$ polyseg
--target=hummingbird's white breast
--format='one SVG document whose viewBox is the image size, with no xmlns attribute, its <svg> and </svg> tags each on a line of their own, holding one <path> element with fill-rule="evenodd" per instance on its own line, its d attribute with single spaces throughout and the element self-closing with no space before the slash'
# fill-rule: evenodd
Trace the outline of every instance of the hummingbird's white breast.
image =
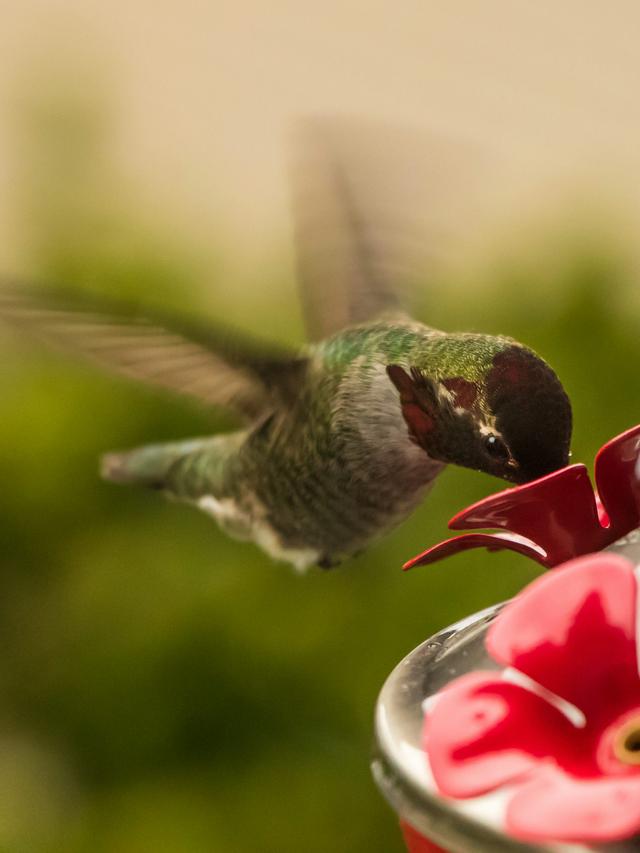
<svg viewBox="0 0 640 853">
<path fill-rule="evenodd" d="M 250 508 L 241 506 L 239 502 L 232 498 L 219 499 L 211 495 L 206 495 L 196 500 L 196 505 L 203 511 L 214 518 L 225 533 L 233 538 L 244 541 L 252 541 L 261 548 L 274 559 L 290 563 L 298 571 L 303 571 L 317 563 L 320 557 L 319 550 L 312 548 L 290 548 L 283 543 L 280 535 L 267 520 L 266 510 L 254 495 L 249 499 Z"/>
</svg>

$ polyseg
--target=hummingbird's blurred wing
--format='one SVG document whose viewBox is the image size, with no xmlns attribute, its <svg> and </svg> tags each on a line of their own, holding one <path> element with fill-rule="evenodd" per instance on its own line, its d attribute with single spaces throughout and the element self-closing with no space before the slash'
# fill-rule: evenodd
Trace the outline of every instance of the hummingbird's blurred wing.
<svg viewBox="0 0 640 853">
<path fill-rule="evenodd" d="M 433 278 L 434 263 L 447 263 L 452 257 L 451 244 L 473 227 L 474 200 L 481 177 L 489 173 L 483 156 L 473 147 L 454 139 L 415 128 L 403 128 L 358 118 L 326 117 L 300 120 L 294 128 L 291 163 L 293 224 L 302 304 L 310 339 L 319 340 L 348 325 L 369 321 L 383 315 L 407 315 L 408 295 L 421 296 L 426 282 Z"/>
<path fill-rule="evenodd" d="M 208 324 L 201 326 L 172 318 L 167 320 L 159 315 L 141 317 L 126 303 L 30 286 L 0 287 L 0 318 L 52 344 L 82 355 L 115 373 L 194 398 L 202 403 L 230 408 L 249 421 L 290 402 L 296 395 L 307 366 L 306 359 L 291 353 Z"/>
<path fill-rule="evenodd" d="M 291 196 L 298 279 L 306 327 L 311 340 L 322 339 L 347 326 L 391 314 L 405 314 L 396 279 L 387 268 L 373 224 L 364 213 L 373 214 L 366 206 L 361 178 L 357 168 L 363 141 L 367 152 L 366 140 L 356 139 L 350 122 L 325 120 L 303 120 L 295 128 L 292 163 L 292 191 Z"/>
</svg>

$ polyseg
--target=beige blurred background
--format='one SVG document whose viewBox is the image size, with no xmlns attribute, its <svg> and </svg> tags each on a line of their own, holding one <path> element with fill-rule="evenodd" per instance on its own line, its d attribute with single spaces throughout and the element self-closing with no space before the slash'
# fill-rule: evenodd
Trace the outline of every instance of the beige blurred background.
<svg viewBox="0 0 640 853">
<path fill-rule="evenodd" d="M 492 162 L 492 178 L 482 187 L 485 215 L 463 230 L 476 244 L 494 229 L 551 214 L 566 202 L 595 217 L 605 207 L 608 216 L 620 214 L 612 230 L 635 229 L 640 213 L 640 183 L 633 178 L 640 164 L 640 110 L 637 103 L 640 60 L 637 44 L 640 10 L 635 2 L 529 2 L 509 0 L 434 2 L 346 2 L 321 4 L 278 0 L 243 2 L 169 2 L 74 0 L 3 0 L 0 34 L 0 261 L 5 268 L 21 268 L 21 253 L 13 209 L 20 169 L 17 107 L 25 87 L 59 86 L 81 98 L 83 87 L 94 86 L 108 94 L 110 155 L 136 205 L 160 213 L 176 229 L 204 241 L 215 231 L 230 269 L 240 270 L 286 242 L 287 214 L 283 149 L 292 117 L 314 114 L 364 115 L 428 129 L 477 146 Z"/>
</svg>

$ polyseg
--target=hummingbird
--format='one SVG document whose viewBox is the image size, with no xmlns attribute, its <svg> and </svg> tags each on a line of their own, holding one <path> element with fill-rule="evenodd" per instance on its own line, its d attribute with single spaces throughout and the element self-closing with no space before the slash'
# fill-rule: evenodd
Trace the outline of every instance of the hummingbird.
<svg viewBox="0 0 640 853">
<path fill-rule="evenodd" d="M 319 179 L 338 241 L 331 247 L 329 271 L 320 271 L 307 199 L 294 199 L 299 269 L 311 342 L 298 349 L 279 347 L 214 324 L 131 307 L 116 300 L 18 284 L 0 288 L 0 318 L 118 373 L 235 413 L 242 425 L 232 432 L 108 453 L 101 460 L 101 476 L 110 482 L 147 487 L 193 505 L 211 515 L 228 535 L 257 544 L 270 556 L 302 570 L 314 565 L 327 569 L 360 552 L 407 517 L 419 505 L 447 464 L 462 466 L 521 484 L 549 473 L 568 463 L 572 423 L 570 400 L 555 372 L 538 354 L 510 337 L 437 330 L 413 319 L 405 307 L 395 280 L 382 269 L 342 163 L 326 156 Z"/>
</svg>

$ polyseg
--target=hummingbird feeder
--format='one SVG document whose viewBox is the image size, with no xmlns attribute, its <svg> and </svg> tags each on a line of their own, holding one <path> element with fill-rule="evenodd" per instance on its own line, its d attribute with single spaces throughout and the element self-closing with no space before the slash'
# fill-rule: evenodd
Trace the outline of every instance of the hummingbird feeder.
<svg viewBox="0 0 640 853">
<path fill-rule="evenodd" d="M 492 853 L 500 851 L 549 851 L 568 853 L 640 851 L 640 681 L 638 651 L 638 568 L 640 558 L 640 432 L 640 425 L 609 441 L 596 456 L 594 493 L 584 465 L 571 465 L 528 484 L 495 494 L 456 515 L 450 524 L 453 529 L 498 528 L 502 533 L 468 533 L 435 546 L 407 563 L 405 568 L 427 564 L 468 548 L 512 549 L 554 570 L 537 579 L 511 601 L 466 618 L 424 642 L 394 669 L 380 693 L 376 715 L 376 753 L 372 768 L 379 787 L 398 814 L 409 853 Z"/>
</svg>

